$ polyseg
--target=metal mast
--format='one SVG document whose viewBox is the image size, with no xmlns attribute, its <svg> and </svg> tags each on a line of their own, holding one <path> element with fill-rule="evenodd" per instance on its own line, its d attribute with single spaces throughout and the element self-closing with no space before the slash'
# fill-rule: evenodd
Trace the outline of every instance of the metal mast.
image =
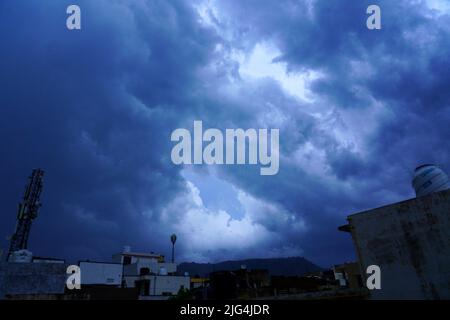
<svg viewBox="0 0 450 320">
<path fill-rule="evenodd" d="M 27 249 L 28 238 L 33 220 L 37 217 L 39 208 L 41 205 L 39 200 L 43 185 L 42 180 L 44 173 L 44 171 L 40 169 L 34 169 L 31 176 L 29 177 L 29 181 L 26 187 L 22 202 L 19 204 L 16 228 L 15 232 L 11 239 L 9 253 L 9 255 L 14 252 L 23 249 Z"/>
</svg>

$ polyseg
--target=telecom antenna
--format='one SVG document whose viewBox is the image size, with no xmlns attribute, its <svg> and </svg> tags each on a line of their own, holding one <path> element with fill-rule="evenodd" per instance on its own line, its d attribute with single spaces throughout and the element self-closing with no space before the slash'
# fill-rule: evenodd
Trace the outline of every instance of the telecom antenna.
<svg viewBox="0 0 450 320">
<path fill-rule="evenodd" d="M 37 216 L 41 204 L 39 200 L 42 190 L 43 184 L 42 180 L 44 173 L 44 171 L 40 169 L 34 169 L 26 187 L 22 202 L 19 205 L 17 217 L 17 222 L 15 232 L 11 239 L 8 257 L 14 252 L 23 249 L 27 249 L 28 240 L 32 222 Z"/>
</svg>

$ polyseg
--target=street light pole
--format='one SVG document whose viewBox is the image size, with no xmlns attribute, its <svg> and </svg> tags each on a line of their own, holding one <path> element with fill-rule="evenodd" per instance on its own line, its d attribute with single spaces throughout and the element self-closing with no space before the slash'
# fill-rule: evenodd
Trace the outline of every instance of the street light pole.
<svg viewBox="0 0 450 320">
<path fill-rule="evenodd" d="M 170 238 L 172 243 L 172 263 L 174 263 L 174 249 L 175 243 L 177 239 L 177 236 L 174 234 L 172 234 Z"/>
</svg>

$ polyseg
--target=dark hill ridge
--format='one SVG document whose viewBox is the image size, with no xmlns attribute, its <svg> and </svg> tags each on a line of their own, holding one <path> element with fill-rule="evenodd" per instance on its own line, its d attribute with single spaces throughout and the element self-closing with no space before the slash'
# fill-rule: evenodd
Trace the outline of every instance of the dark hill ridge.
<svg viewBox="0 0 450 320">
<path fill-rule="evenodd" d="M 178 272 L 181 273 L 187 272 L 192 276 L 198 275 L 203 277 L 214 271 L 231 271 L 240 269 L 243 264 L 249 269 L 267 269 L 270 275 L 277 276 L 300 276 L 306 273 L 324 270 L 322 268 L 302 257 L 290 257 L 286 258 L 251 259 L 242 260 L 226 261 L 212 264 L 210 263 L 197 263 L 193 262 L 189 263 L 181 263 L 178 267 Z"/>
</svg>

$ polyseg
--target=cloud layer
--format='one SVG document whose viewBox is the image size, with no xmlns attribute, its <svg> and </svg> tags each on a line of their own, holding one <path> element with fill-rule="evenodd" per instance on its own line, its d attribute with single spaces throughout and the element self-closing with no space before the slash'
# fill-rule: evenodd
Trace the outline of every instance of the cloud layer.
<svg viewBox="0 0 450 320">
<path fill-rule="evenodd" d="M 68 31 L 65 27 L 65 10 L 70 2 L 46 3 L 38 1 L 0 3 L 0 88 L 0 153 L 0 199 L 2 203 L 0 233 L 2 240 L 13 231 L 16 208 L 26 177 L 34 166 L 46 169 L 42 211 L 33 228 L 30 247 L 36 255 L 59 256 L 71 259 L 105 259 L 125 245 L 142 250 L 170 253 L 169 234 L 178 233 L 177 254 L 181 260 L 214 261 L 233 258 L 302 255 L 324 266 L 355 258 L 349 236 L 336 231 L 349 213 L 412 197 L 411 172 L 417 164 L 435 162 L 449 172 L 450 76 L 450 16 L 440 1 L 376 1 L 382 10 L 382 31 L 369 31 L 365 26 L 367 1 L 346 0 L 314 1 L 109 1 L 78 1 L 82 11 L 82 31 Z M 280 171 L 277 176 L 260 177 L 258 166 L 180 167 L 170 162 L 170 132 L 179 127 L 191 128 L 193 120 L 202 120 L 205 127 L 226 128 L 280 128 Z"/>
</svg>

